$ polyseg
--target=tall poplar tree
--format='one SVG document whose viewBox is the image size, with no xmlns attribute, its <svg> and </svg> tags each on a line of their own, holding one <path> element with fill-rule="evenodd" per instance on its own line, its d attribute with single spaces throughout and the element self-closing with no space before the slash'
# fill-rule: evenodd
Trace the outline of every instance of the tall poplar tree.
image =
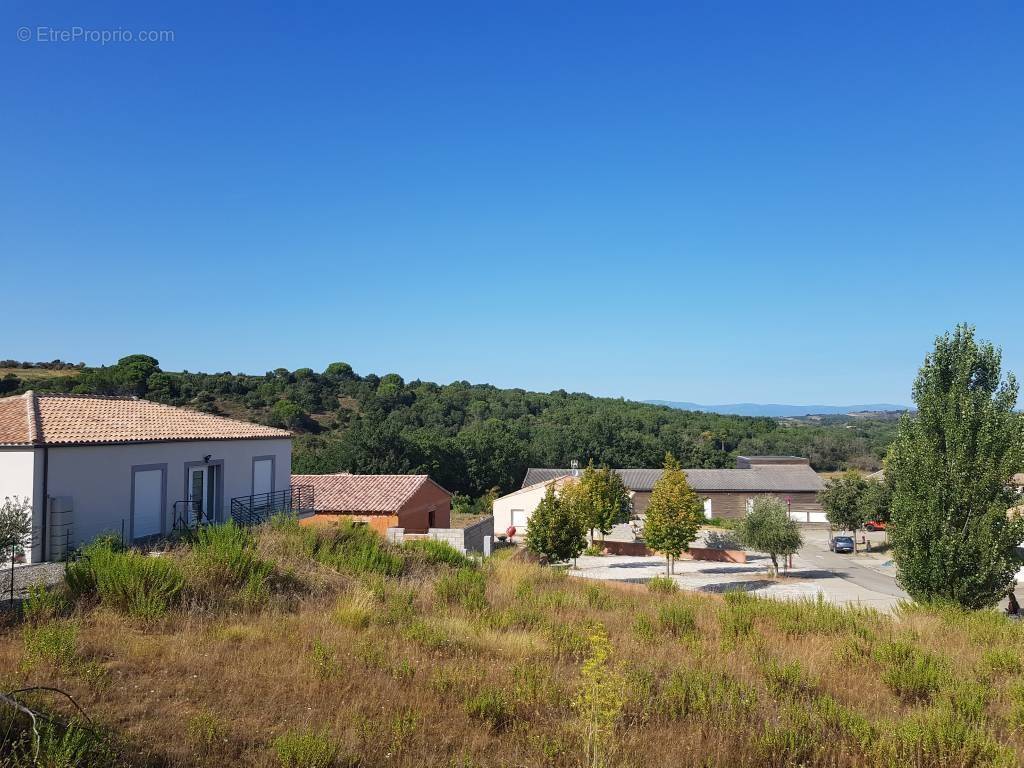
<svg viewBox="0 0 1024 768">
<path fill-rule="evenodd" d="M 902 586 L 916 601 L 945 600 L 971 609 L 990 607 L 1003 597 L 1011 586 L 1020 565 L 1014 551 L 1024 538 L 1024 521 L 1006 516 L 1013 497 L 1009 485 L 1012 475 L 1024 466 L 1024 419 L 1014 411 L 1019 388 L 1013 374 L 1001 378 L 1001 352 L 990 343 L 976 340 L 973 326 L 959 325 L 954 332 L 937 338 L 933 352 L 927 356 L 912 389 L 917 415 L 904 415 L 886 463 L 886 477 L 892 489 L 889 535 Z"/>
<path fill-rule="evenodd" d="M 649 548 L 666 555 L 666 573 L 671 574 L 674 569 L 674 561 L 683 552 L 688 550 L 690 542 L 694 540 L 704 520 L 703 502 L 689 484 L 684 471 L 671 453 L 666 453 L 663 474 L 653 488 L 650 503 L 646 511 L 643 532 L 644 541 Z"/>
</svg>

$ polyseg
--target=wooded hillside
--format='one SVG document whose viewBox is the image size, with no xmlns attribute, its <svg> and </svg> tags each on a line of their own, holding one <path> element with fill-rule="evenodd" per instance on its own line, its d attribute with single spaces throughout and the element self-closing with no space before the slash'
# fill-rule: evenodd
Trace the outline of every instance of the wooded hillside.
<svg viewBox="0 0 1024 768">
<path fill-rule="evenodd" d="M 416 380 L 407 382 L 396 373 L 358 375 L 347 363 L 332 363 L 321 373 L 305 367 L 292 371 L 280 368 L 262 375 L 162 371 L 156 358 L 132 354 L 112 366 L 70 368 L 59 361 L 35 365 L 4 360 L 6 376 L 0 380 L 0 392 L 11 394 L 29 389 L 99 394 L 132 394 L 158 401 L 294 429 L 298 433 L 292 461 L 295 472 L 428 473 L 451 491 L 477 496 L 494 487 L 505 492 L 519 486 L 527 466 L 568 466 L 571 460 L 616 466 L 659 467 L 666 451 L 672 451 L 686 467 L 732 467 L 737 453 L 783 453 L 809 456 L 815 469 L 877 468 L 894 431 L 894 423 L 860 419 L 847 423 L 823 425 L 785 424 L 771 418 L 743 417 L 685 411 L 643 403 L 560 391 L 540 393 L 459 382 L 444 385 Z"/>
</svg>

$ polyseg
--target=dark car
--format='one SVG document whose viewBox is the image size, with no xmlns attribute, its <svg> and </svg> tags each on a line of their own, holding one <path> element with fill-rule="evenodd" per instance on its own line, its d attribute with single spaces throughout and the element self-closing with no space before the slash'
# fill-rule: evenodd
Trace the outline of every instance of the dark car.
<svg viewBox="0 0 1024 768">
<path fill-rule="evenodd" d="M 837 553 L 853 553 L 855 548 L 853 538 L 848 536 L 838 536 L 831 539 L 829 546 L 830 550 Z"/>
</svg>

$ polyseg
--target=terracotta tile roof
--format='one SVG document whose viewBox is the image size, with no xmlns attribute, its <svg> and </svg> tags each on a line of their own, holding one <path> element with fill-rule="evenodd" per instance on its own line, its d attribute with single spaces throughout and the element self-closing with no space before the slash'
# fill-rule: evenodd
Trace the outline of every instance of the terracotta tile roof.
<svg viewBox="0 0 1024 768">
<path fill-rule="evenodd" d="M 426 475 L 367 475 L 341 473 L 321 475 L 292 475 L 292 485 L 309 485 L 313 487 L 316 512 L 381 514 L 395 514 L 419 490 L 428 483 L 436 484 Z"/>
<path fill-rule="evenodd" d="M 79 445 L 206 440 L 288 438 L 292 434 L 285 430 L 134 398 L 57 394 L 39 394 L 29 391 L 25 395 L 0 398 L 0 445 Z"/>
</svg>

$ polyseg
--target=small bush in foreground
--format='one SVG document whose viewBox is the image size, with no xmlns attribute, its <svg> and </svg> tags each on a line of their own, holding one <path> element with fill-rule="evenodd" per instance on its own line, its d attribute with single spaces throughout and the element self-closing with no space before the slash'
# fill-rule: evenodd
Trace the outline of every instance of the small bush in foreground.
<svg viewBox="0 0 1024 768">
<path fill-rule="evenodd" d="M 661 606 L 658 613 L 658 623 L 661 631 L 676 637 L 695 634 L 697 627 L 695 613 L 690 605 L 680 602 L 673 602 Z"/>
<path fill-rule="evenodd" d="M 42 660 L 60 668 L 69 668 L 77 662 L 77 654 L 79 631 L 77 623 L 69 621 L 52 621 L 32 626 L 27 626 L 24 631 L 25 659 L 25 666 L 30 668 Z"/>
<path fill-rule="evenodd" d="M 273 744 L 276 755 L 282 768 L 330 768 L 335 765 L 339 750 L 326 731 L 320 732 L 305 730 L 303 731 L 290 731 L 278 737 Z"/>
<path fill-rule="evenodd" d="M 509 727 L 515 718 L 512 704 L 505 691 L 495 688 L 485 688 L 468 699 L 465 706 L 467 714 L 472 718 L 488 724 L 494 731 L 502 731 Z"/>
<path fill-rule="evenodd" d="M 97 598 L 101 604 L 128 615 L 143 618 L 155 618 L 163 615 L 179 602 L 185 582 L 180 565 L 169 558 L 145 556 L 133 551 L 117 551 L 104 545 L 93 544 L 87 547 L 79 561 L 69 564 L 65 572 L 65 582 L 73 599 Z"/>
<path fill-rule="evenodd" d="M 233 592 L 243 588 L 247 596 L 254 598 L 264 595 L 267 590 L 267 584 L 274 570 L 274 564 L 257 556 L 255 539 L 251 531 L 230 522 L 222 525 L 203 526 L 190 534 L 191 551 L 188 561 L 190 568 L 190 589 L 195 592 L 209 595 L 221 591 Z"/>
<path fill-rule="evenodd" d="M 479 571 L 467 568 L 461 568 L 451 573 L 443 574 L 438 580 L 435 586 L 435 592 L 441 601 L 448 604 L 457 604 L 469 610 L 483 610 L 487 605 L 485 593 L 486 587 L 486 577 Z"/>
<path fill-rule="evenodd" d="M 660 594 L 671 594 L 679 591 L 678 583 L 670 577 L 666 576 L 656 576 L 647 581 L 647 586 L 649 591 Z"/>
<path fill-rule="evenodd" d="M 457 568 L 463 567 L 468 568 L 476 567 L 476 561 L 460 552 L 447 542 L 427 539 L 409 541 L 403 545 L 403 549 L 421 558 L 425 562 L 432 565 L 445 565 Z"/>
</svg>

